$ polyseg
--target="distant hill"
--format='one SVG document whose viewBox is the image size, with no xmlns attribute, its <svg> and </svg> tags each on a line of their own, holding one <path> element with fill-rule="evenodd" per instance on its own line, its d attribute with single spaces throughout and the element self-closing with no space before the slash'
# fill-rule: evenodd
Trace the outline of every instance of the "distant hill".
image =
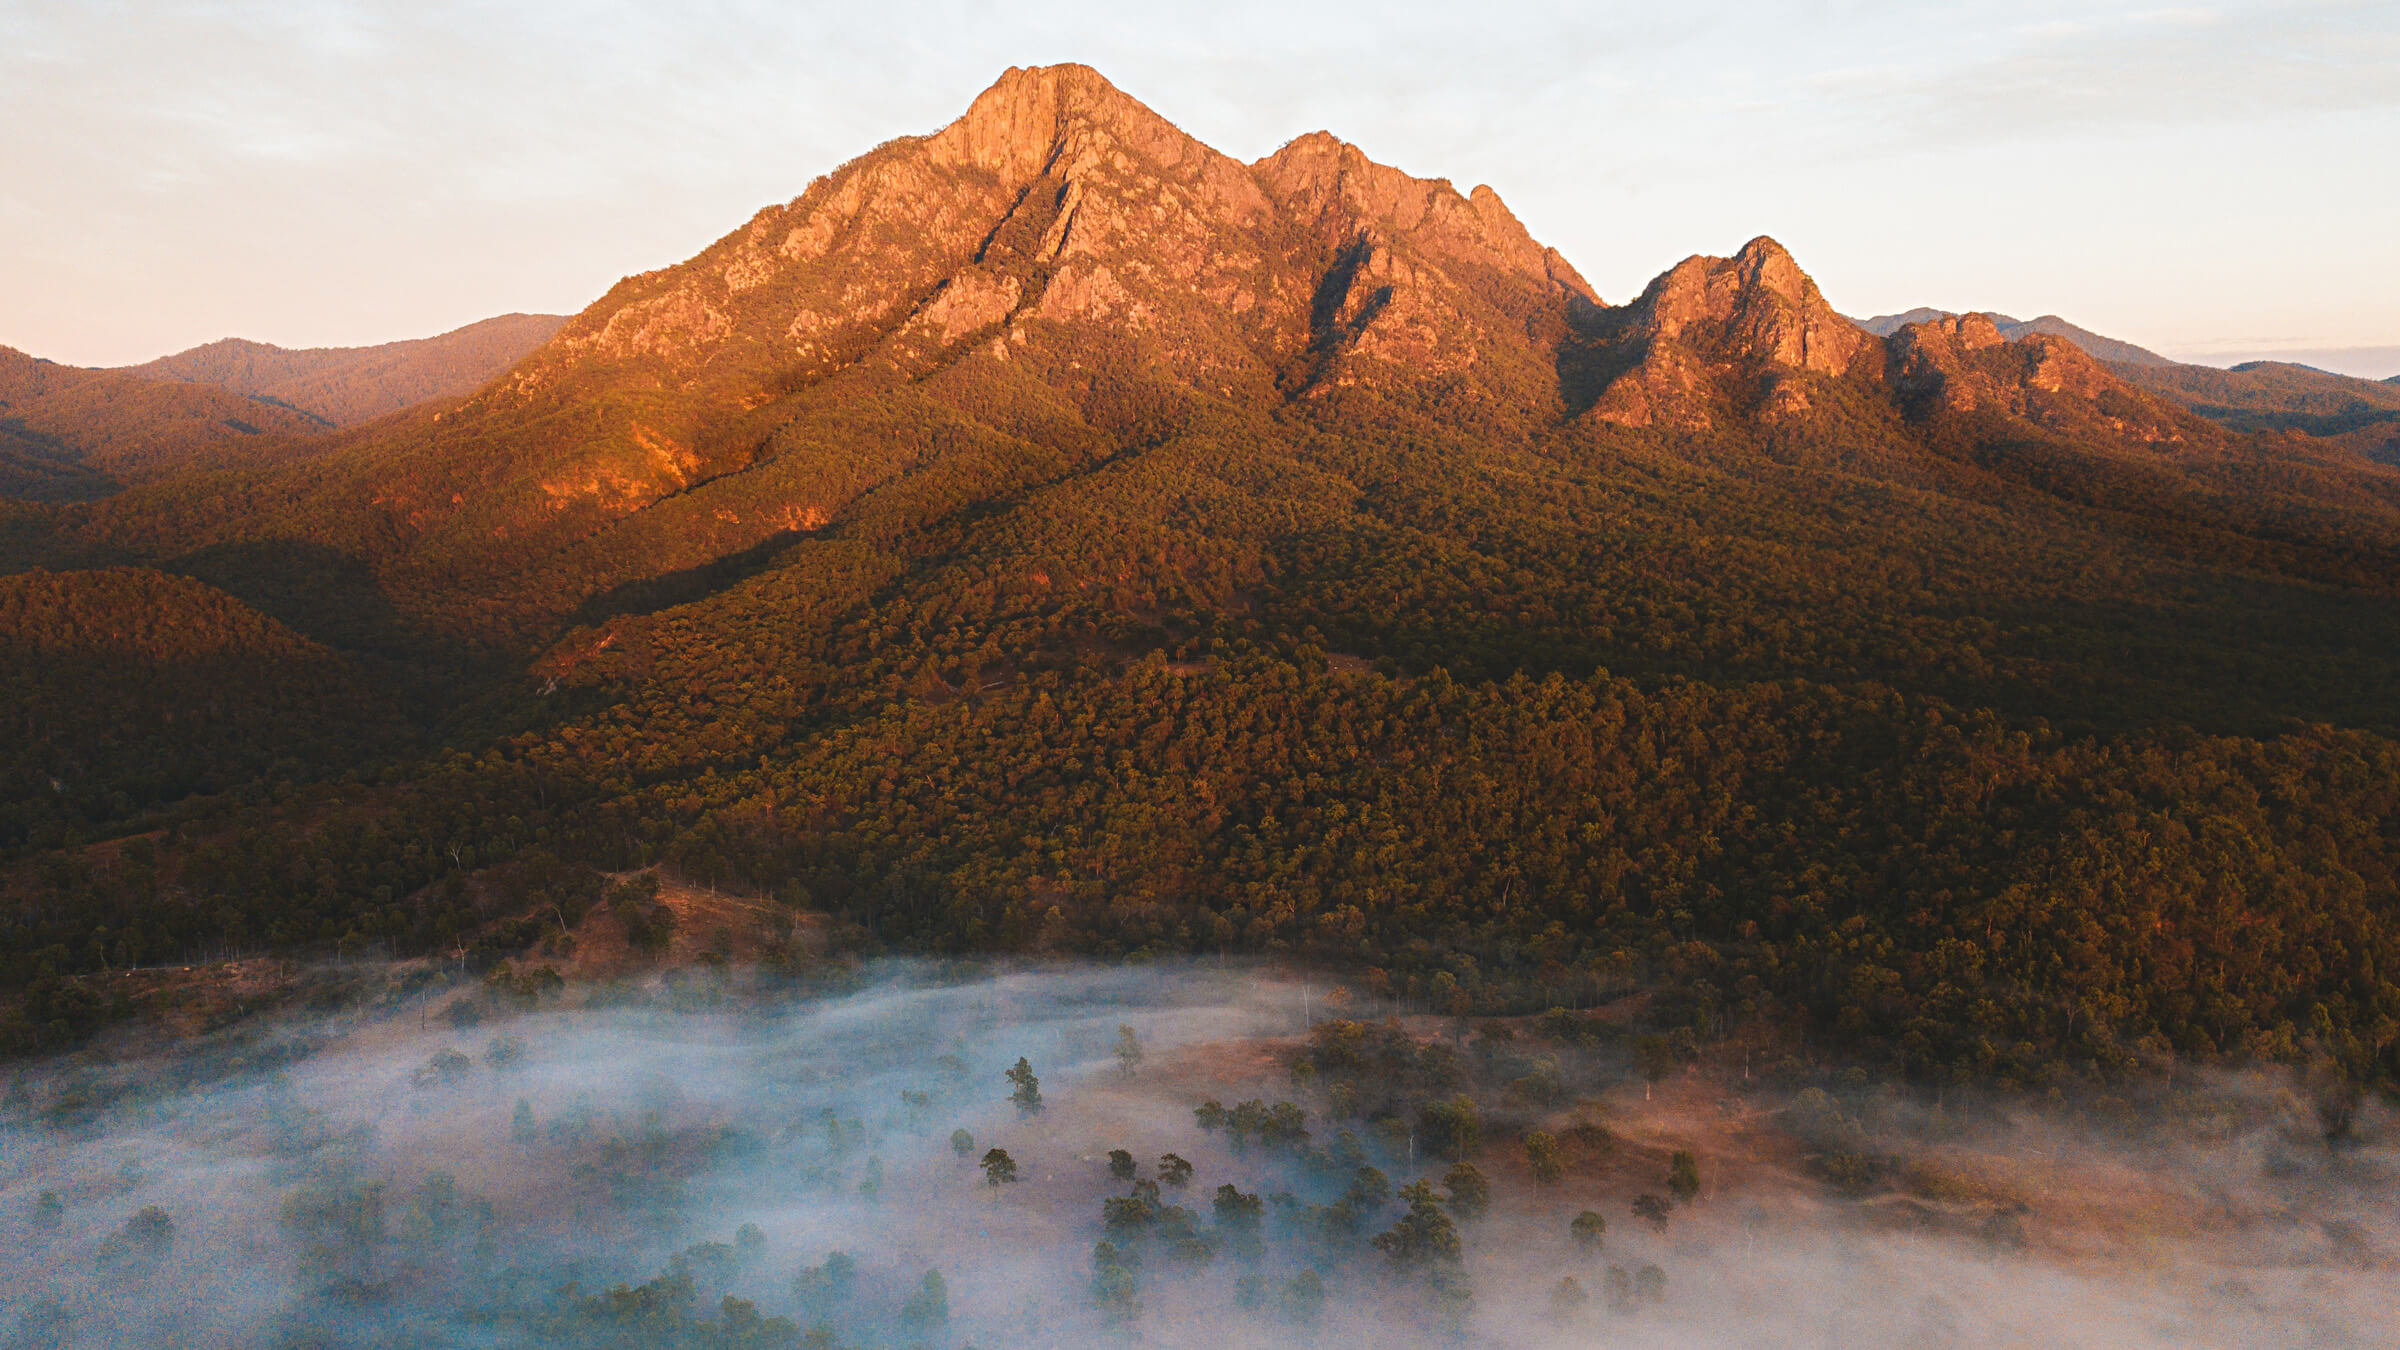
<svg viewBox="0 0 2400 1350">
<path fill-rule="evenodd" d="M 232 337 L 121 370 L 148 378 L 204 384 L 285 403 L 339 426 L 352 425 L 429 399 L 470 393 L 540 346 L 565 322 L 565 316 L 512 313 L 477 322 L 436 336 L 364 347 L 289 349 Z"/>
<path fill-rule="evenodd" d="M 2204 416 L 2237 430 L 2296 431 L 2341 442 L 2371 458 L 2400 463 L 2400 382 L 2363 380 L 2293 363 L 2258 361 L 2225 368 L 2182 364 L 2154 367 L 2111 362 L 2111 370 L 2130 383 L 2175 400 Z"/>
<path fill-rule="evenodd" d="M 40 500 L 83 500 L 107 495 L 126 482 L 170 469 L 194 467 L 209 451 L 252 446 L 261 440 L 308 435 L 328 429 L 325 420 L 304 412 L 223 389 L 148 379 L 125 372 L 68 367 L 0 346 L 0 497 Z"/>
<path fill-rule="evenodd" d="M 2145 348 L 2091 332 L 2056 315 L 2045 315 L 2032 320 L 2019 320 L 2003 314 L 1986 312 L 2003 338 L 2013 340 L 2037 333 L 2066 338 L 2095 358 L 2106 362 L 2151 366 L 2168 366 L 2176 363 Z M 1955 312 L 1923 307 L 1899 313 L 1854 321 L 1871 334 L 1887 338 L 1910 325 L 1955 317 Z"/>
</svg>

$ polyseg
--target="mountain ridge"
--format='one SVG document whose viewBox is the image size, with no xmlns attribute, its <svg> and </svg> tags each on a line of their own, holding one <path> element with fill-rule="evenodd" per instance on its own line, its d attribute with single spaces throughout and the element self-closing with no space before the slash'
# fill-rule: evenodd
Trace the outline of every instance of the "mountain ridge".
<svg viewBox="0 0 2400 1350">
<path fill-rule="evenodd" d="M 338 426 L 348 426 L 434 399 L 468 394 L 544 343 L 565 321 L 566 316 L 510 313 L 475 322 L 429 337 L 362 346 L 289 349 L 271 344 L 229 337 L 135 365 L 111 368 L 125 374 L 213 386 L 282 403 Z"/>
</svg>

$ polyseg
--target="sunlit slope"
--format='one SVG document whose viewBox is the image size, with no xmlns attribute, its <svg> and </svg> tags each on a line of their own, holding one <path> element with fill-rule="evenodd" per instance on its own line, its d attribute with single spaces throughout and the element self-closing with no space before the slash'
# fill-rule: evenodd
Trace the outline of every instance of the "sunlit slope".
<svg viewBox="0 0 2400 1350">
<path fill-rule="evenodd" d="M 565 320 L 555 315 L 507 314 L 430 337 L 364 347 L 292 349 L 232 337 L 123 369 L 146 378 L 208 385 L 285 404 L 335 425 L 351 425 L 432 399 L 469 394 L 547 340 Z"/>
</svg>

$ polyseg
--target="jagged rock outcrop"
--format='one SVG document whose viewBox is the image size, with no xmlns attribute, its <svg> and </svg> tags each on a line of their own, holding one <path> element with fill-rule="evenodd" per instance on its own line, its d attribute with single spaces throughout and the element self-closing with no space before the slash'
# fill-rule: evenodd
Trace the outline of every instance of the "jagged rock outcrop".
<svg viewBox="0 0 2400 1350">
<path fill-rule="evenodd" d="M 450 418 L 448 436 L 517 441 L 521 447 L 481 457 L 484 481 L 385 496 L 416 528 L 523 529 L 475 519 L 514 490 L 490 476 L 533 465 L 532 498 L 566 530 L 585 530 L 778 454 L 793 437 L 794 398 L 811 388 L 939 379 L 1005 386 L 1008 406 L 1084 420 L 1103 441 L 1155 424 L 1158 408 L 1195 400 L 1269 401 L 1361 386 L 1389 393 L 1430 385 L 1493 408 L 1544 409 L 1557 401 L 1556 348 L 1596 305 L 1589 287 L 1557 253 L 1537 243 L 1491 190 L 1411 177 L 1322 132 L 1299 138 L 1253 165 L 1208 148 L 1085 66 L 1009 70 L 957 120 L 932 135 L 897 139 L 819 180 L 791 204 L 770 208 L 687 263 L 626 279 L 514 372 Z M 521 428 L 569 405 L 601 423 L 569 445 L 525 446 Z M 821 516 L 873 479 L 852 475 L 850 487 L 802 503 Z"/>
<path fill-rule="evenodd" d="M 1814 406 L 1807 377 L 1839 377 L 1878 362 L 1881 353 L 1874 339 L 1829 306 L 1814 283 L 1776 241 L 1760 236 L 1731 258 L 1693 256 L 1653 281 L 1641 296 L 1611 318 L 1608 341 L 1620 370 L 1604 385 L 1589 412 L 1596 419 L 1626 425 L 1706 429 L 1731 416 L 1797 416 Z"/>
<path fill-rule="evenodd" d="M 2182 444 L 2198 430 L 2193 418 L 2165 401 L 2128 386 L 2074 342 L 2063 336 L 2035 331 L 2011 340 L 1989 314 L 1975 313 L 1907 325 L 1885 340 L 1890 354 L 1892 388 L 1913 417 L 1979 415 L 2021 420 L 2052 431 L 2161 445 Z"/>
<path fill-rule="evenodd" d="M 1990 348 L 1951 330 L 1880 342 L 1837 313 L 1781 245 L 1760 237 L 1729 258 L 1689 258 L 1624 306 L 1608 307 L 1488 189 L 1411 176 L 1324 132 L 1301 136 L 1251 165 L 1212 150 L 1084 66 L 1011 69 L 946 128 L 877 146 L 678 265 L 625 279 L 504 376 L 453 408 L 397 417 L 339 436 L 286 477 L 190 510 L 204 536 L 237 540 L 300 519 L 335 549 L 364 547 L 427 594 L 508 588 L 523 610 L 460 622 L 535 629 L 637 578 L 698 567 L 840 523 L 884 491 L 997 497 L 1187 436 L 1256 437 L 1270 410 L 1343 430 L 1419 418 L 1426 429 L 1579 447 L 1616 425 L 1702 432 L 1771 423 L 1777 455 L 1797 447 L 1903 458 L 1918 449 L 1899 407 L 1975 409 L 2152 443 L 2177 429 L 2063 344 Z"/>
</svg>

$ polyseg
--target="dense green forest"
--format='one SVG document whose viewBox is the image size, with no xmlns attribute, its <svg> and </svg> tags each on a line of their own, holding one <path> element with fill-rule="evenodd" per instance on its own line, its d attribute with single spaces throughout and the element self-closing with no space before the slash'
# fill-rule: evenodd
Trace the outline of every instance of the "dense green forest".
<svg viewBox="0 0 2400 1350">
<path fill-rule="evenodd" d="M 7 763 L 0 950 L 16 1049 L 59 1045 L 110 1015 L 88 973 L 231 951 L 511 957 L 577 920 L 618 872 L 649 867 L 831 913 L 897 949 L 1276 953 L 1342 966 L 1395 995 L 1459 1011 L 1537 1010 L 1644 992 L 1658 1028 L 1836 1037 L 1924 1078 L 2040 1083 L 2194 1057 L 2308 1060 L 2388 1083 L 2399 1073 L 2400 476 L 2333 445 L 2232 432 L 2123 383 L 2055 336 L 2008 342 L 1963 320 L 1859 334 L 1770 241 L 1680 267 L 1628 305 L 1601 307 L 1496 204 L 1374 166 L 1328 137 L 1242 167 L 1092 91 L 1058 145 L 1131 147 L 1077 178 L 1060 157 L 959 164 L 934 137 L 892 142 L 678 268 L 633 278 L 476 398 L 78 503 L 16 503 L 0 523 L 16 591 L 7 685 L 26 740 Z M 95 658 L 64 637 L 121 610 L 180 606 L 209 637 Z M 814 311 L 859 276 L 901 298 L 843 318 Z M 1109 211 L 1139 209 L 1167 224 L 1108 234 Z"/>
</svg>

